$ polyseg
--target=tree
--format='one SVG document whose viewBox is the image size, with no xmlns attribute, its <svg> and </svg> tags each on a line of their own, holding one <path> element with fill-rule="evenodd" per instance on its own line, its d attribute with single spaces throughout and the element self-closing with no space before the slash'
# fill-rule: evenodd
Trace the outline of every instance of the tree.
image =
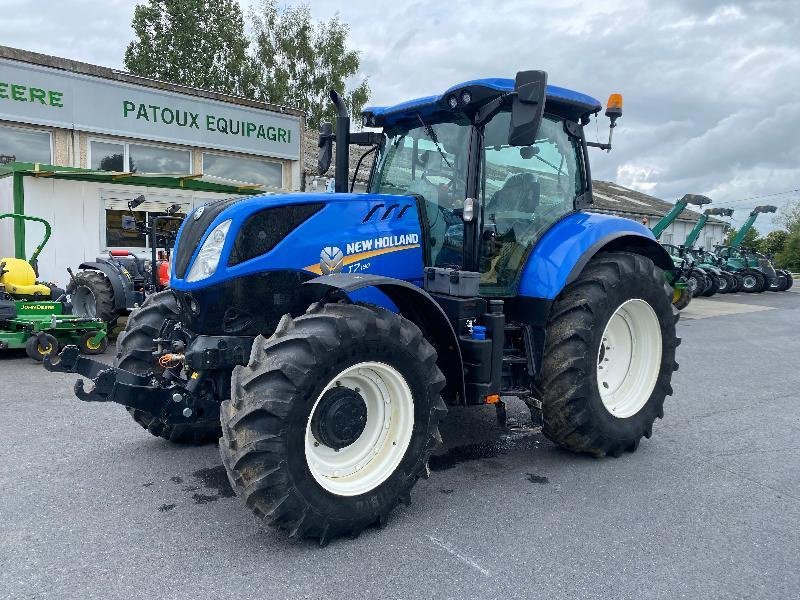
<svg viewBox="0 0 800 600">
<path fill-rule="evenodd" d="M 745 236 L 745 239 L 741 245 L 745 247 L 754 248 L 758 246 L 760 235 L 755 227 L 751 227 Z M 726 235 L 725 245 L 729 245 L 733 239 L 737 234 L 739 230 L 731 228 Z"/>
<path fill-rule="evenodd" d="M 789 203 L 774 217 L 774 222 L 791 232 L 800 231 L 800 200 L 796 200 Z"/>
<path fill-rule="evenodd" d="M 244 33 L 244 20 L 241 7 L 236 0 L 149 0 L 135 7 L 132 25 L 136 38 L 128 45 L 125 55 L 125 66 L 131 72 L 138 75 L 229 94 L 246 95 L 254 89 L 253 65 L 247 54 L 249 43 Z"/>
<path fill-rule="evenodd" d="M 297 107 L 306 112 L 308 126 L 316 128 L 324 121 L 333 121 L 336 115 L 327 92 L 332 88 L 342 93 L 352 115 L 357 116 L 368 99 L 370 90 L 366 79 L 351 90 L 346 92 L 346 82 L 357 75 L 360 65 L 359 53 L 347 47 L 349 27 L 336 16 L 327 22 L 313 22 L 309 6 L 305 4 L 283 8 L 279 8 L 276 0 L 264 0 L 258 9 L 251 9 L 249 16 L 253 29 L 253 55 L 259 76 L 254 97 L 265 101 Z"/>
<path fill-rule="evenodd" d="M 788 231 L 778 230 L 770 232 L 758 242 L 758 250 L 767 255 L 776 255 L 783 250 L 789 235 Z"/>
<path fill-rule="evenodd" d="M 776 265 L 780 268 L 784 268 L 796 273 L 800 271 L 800 227 L 789 235 L 784 246 L 782 251 L 777 254 L 775 258 Z"/>
</svg>

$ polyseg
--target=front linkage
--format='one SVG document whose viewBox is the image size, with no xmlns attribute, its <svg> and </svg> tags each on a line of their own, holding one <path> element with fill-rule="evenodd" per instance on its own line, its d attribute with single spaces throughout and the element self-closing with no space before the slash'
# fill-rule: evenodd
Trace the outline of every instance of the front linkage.
<svg viewBox="0 0 800 600">
<path fill-rule="evenodd" d="M 88 390 L 83 379 L 77 379 L 74 388 L 75 394 L 80 400 L 90 402 L 115 402 L 128 408 L 149 414 L 165 425 L 181 425 L 192 421 L 199 415 L 211 416 L 219 413 L 219 403 L 212 395 L 201 393 L 205 373 L 213 370 L 229 369 L 238 364 L 246 364 L 253 338 L 222 336 L 196 336 L 184 355 L 157 350 L 152 353 L 153 364 L 166 357 L 181 364 L 188 375 L 186 379 L 175 377 L 170 370 L 165 370 L 159 378 L 151 372 L 142 374 L 136 373 L 80 355 L 78 347 L 69 344 L 58 356 L 46 356 L 44 362 L 45 369 L 52 372 L 76 373 L 93 380 Z"/>
</svg>

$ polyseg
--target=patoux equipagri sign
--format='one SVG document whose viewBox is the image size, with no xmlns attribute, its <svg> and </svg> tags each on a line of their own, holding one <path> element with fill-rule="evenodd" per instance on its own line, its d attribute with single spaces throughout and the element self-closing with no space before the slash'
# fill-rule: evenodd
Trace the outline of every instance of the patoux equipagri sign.
<svg viewBox="0 0 800 600">
<path fill-rule="evenodd" d="M 180 144 L 298 160 L 300 153 L 300 117 L 239 106 L 193 96 L 158 90 L 4 59 L 0 59 L 0 119 L 157 141 L 166 141 Z"/>
</svg>

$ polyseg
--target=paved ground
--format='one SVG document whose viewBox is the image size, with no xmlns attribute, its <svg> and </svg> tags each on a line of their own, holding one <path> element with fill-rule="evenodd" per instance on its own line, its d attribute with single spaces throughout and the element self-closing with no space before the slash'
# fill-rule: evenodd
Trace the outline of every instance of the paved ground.
<svg viewBox="0 0 800 600">
<path fill-rule="evenodd" d="M 368 598 L 796 598 L 800 596 L 800 423 L 798 415 L 800 292 L 741 295 L 695 300 L 679 327 L 683 342 L 666 417 L 635 454 L 616 459 L 596 460 L 568 455 L 531 430 L 502 438 L 494 426 L 492 409 L 457 415 L 445 433 L 449 451 L 432 461 L 433 476 L 415 487 L 412 506 L 395 511 L 386 530 L 369 530 L 356 540 L 337 540 L 324 549 L 263 528 L 230 491 L 215 447 L 180 449 L 146 435 L 116 406 L 81 404 L 70 395 L 73 376 L 48 375 L 21 354 L 0 357 L 0 425 L 3 441 L 0 463 L 0 598 Z M 471 435 L 483 435 L 479 444 L 468 444 Z M 519 406 L 513 406 L 516 419 L 525 418 Z"/>
</svg>

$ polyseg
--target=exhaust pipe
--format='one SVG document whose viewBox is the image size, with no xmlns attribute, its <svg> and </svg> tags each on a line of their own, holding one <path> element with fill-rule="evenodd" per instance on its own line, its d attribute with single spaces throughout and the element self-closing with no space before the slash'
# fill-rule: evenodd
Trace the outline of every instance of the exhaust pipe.
<svg viewBox="0 0 800 600">
<path fill-rule="evenodd" d="M 337 109 L 336 140 L 335 173 L 335 193 L 348 193 L 349 166 L 350 124 L 350 119 L 348 110 L 343 100 L 335 90 L 331 89 L 329 93 L 332 102 Z"/>
</svg>

